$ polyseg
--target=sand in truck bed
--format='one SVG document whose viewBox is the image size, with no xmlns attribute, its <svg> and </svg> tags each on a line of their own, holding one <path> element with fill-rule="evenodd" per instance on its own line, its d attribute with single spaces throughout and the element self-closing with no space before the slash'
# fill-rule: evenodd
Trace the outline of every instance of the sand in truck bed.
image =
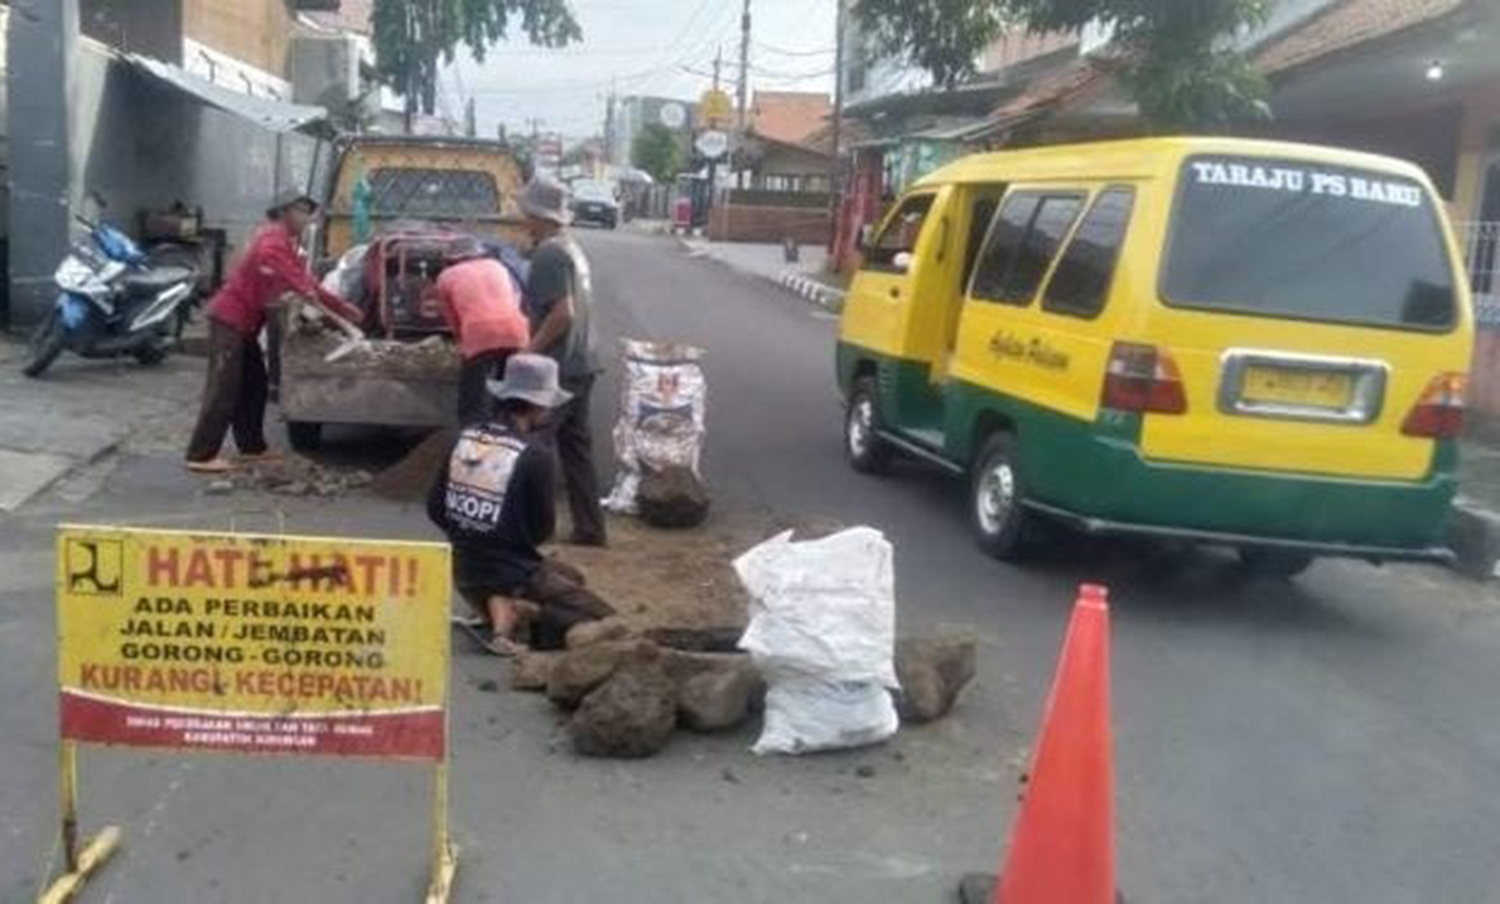
<svg viewBox="0 0 1500 904">
<path fill-rule="evenodd" d="M 296 375 L 384 377 L 449 382 L 457 380 L 461 366 L 461 359 L 455 346 L 443 336 L 433 336 L 418 340 L 371 340 L 335 361 L 329 362 L 324 359 L 347 341 L 343 335 L 316 325 L 303 324 L 291 330 L 283 342 L 281 364 L 284 373 Z"/>
</svg>

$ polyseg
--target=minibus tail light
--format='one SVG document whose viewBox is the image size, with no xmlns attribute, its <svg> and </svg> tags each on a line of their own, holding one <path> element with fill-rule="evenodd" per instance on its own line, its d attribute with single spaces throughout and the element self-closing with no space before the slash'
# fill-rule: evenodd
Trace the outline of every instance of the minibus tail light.
<svg viewBox="0 0 1500 904">
<path fill-rule="evenodd" d="M 1154 346 L 1134 343 L 1116 342 L 1112 347 L 1102 395 L 1102 405 L 1107 408 L 1123 411 L 1169 414 L 1181 414 L 1187 412 L 1187 403 L 1180 372 L 1170 353 Z"/>
<path fill-rule="evenodd" d="M 1416 404 L 1403 422 L 1402 433 L 1409 436 L 1438 439 L 1453 439 L 1458 437 L 1463 427 L 1467 378 L 1463 373 L 1441 373 L 1431 380 Z"/>
</svg>

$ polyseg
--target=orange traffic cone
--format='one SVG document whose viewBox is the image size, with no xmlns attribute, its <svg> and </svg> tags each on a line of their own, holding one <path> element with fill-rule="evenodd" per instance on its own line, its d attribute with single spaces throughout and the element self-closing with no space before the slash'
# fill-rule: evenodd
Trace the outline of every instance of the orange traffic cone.
<svg viewBox="0 0 1500 904">
<path fill-rule="evenodd" d="M 1112 904 L 1116 901 L 1113 840 L 1113 788 L 1110 723 L 1109 634 L 1107 588 L 1083 584 L 1069 625 L 1034 756 L 1027 790 L 995 896 L 995 904 Z"/>
</svg>

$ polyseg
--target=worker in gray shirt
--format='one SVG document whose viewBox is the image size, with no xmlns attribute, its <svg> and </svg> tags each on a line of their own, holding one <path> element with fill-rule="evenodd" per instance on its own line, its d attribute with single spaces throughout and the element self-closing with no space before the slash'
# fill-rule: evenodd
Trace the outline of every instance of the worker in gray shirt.
<svg viewBox="0 0 1500 904">
<path fill-rule="evenodd" d="M 527 183 L 518 200 L 535 247 L 531 261 L 527 295 L 532 336 L 529 351 L 550 356 L 558 362 L 562 385 L 573 397 L 554 417 L 555 441 L 568 495 L 572 526 L 569 543 L 603 547 L 607 540 L 598 479 L 594 464 L 589 401 L 599 369 L 592 326 L 591 274 L 586 256 L 566 228 L 570 221 L 566 188 L 554 181 L 540 175 Z"/>
</svg>

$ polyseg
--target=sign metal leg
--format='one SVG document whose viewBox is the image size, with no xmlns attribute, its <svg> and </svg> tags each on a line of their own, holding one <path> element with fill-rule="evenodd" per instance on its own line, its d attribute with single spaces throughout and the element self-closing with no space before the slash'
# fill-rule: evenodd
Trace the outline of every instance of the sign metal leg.
<svg viewBox="0 0 1500 904">
<path fill-rule="evenodd" d="M 66 871 L 38 897 L 38 904 L 65 904 L 82 888 L 90 875 L 106 862 L 119 847 L 122 833 L 118 826 L 106 827 L 79 852 L 78 846 L 77 787 L 77 759 L 75 742 L 64 740 L 59 745 L 59 800 L 61 819 L 61 840 Z"/>
<path fill-rule="evenodd" d="M 426 900 L 427 904 L 448 904 L 457 867 L 458 852 L 448 835 L 448 765 L 445 761 L 437 764 L 433 771 L 433 795 L 431 865 L 431 881 Z"/>
</svg>

